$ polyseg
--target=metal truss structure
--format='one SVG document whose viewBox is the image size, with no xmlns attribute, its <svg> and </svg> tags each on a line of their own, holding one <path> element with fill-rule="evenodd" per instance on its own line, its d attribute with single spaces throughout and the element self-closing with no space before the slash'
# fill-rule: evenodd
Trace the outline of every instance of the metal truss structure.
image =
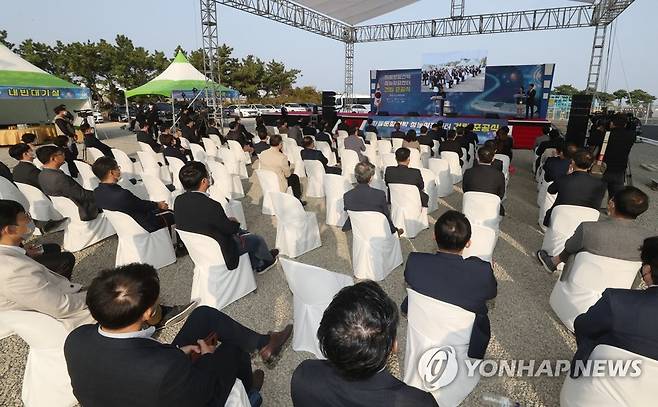
<svg viewBox="0 0 658 407">
<path fill-rule="evenodd" d="M 223 128 L 223 117 L 221 91 L 218 98 L 215 87 L 213 83 L 221 84 L 220 72 L 217 59 L 218 41 L 218 30 L 216 4 L 215 0 L 200 0 L 201 8 L 201 19 L 204 67 L 204 72 L 206 79 L 206 86 L 204 90 L 206 106 L 208 107 L 208 116 L 218 121 Z"/>
<path fill-rule="evenodd" d="M 208 28 L 205 23 L 211 23 L 211 8 L 217 3 L 259 16 L 345 43 L 345 98 L 349 101 L 353 94 L 353 79 L 354 45 L 358 43 L 459 36 L 592 27 L 596 27 L 588 80 L 588 91 L 596 92 L 605 43 L 606 26 L 615 19 L 636 0 L 596 0 L 584 5 L 472 15 L 465 15 L 465 0 L 451 0 L 451 17 L 383 24 L 361 25 L 352 26 L 289 0 L 201 0 L 204 43 L 204 55 L 210 55 L 210 47 L 206 48 L 210 41 L 206 36 Z M 214 46 L 218 41 L 216 34 L 216 11 L 213 11 L 215 27 Z"/>
</svg>

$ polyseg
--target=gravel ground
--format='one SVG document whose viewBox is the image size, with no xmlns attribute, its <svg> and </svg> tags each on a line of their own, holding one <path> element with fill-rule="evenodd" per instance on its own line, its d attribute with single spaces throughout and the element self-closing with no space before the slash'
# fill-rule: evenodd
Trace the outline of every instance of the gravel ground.
<svg viewBox="0 0 658 407">
<path fill-rule="evenodd" d="M 536 260 L 533 253 L 540 247 L 543 237 L 537 225 L 536 189 L 529 170 L 533 155 L 528 151 L 515 151 L 514 161 L 517 171 L 510 181 L 508 198 L 506 202 L 507 215 L 501 225 L 501 235 L 494 253 L 495 269 L 499 290 L 495 306 L 490 312 L 492 336 L 487 355 L 492 359 L 571 359 L 575 348 L 575 340 L 554 315 L 548 303 L 549 296 L 557 277 L 546 274 Z M 280 265 L 257 277 L 258 290 L 227 307 L 225 312 L 242 323 L 260 332 L 281 328 L 292 321 L 292 298 Z M 462 405 L 474 406 L 483 405 L 481 400 L 484 392 L 505 395 L 528 406 L 558 406 L 562 378 L 508 378 L 484 378 Z M 296 261 L 351 275 L 351 235 L 324 224 L 324 201 L 310 197 L 307 209 L 317 213 L 323 246 L 301 256 Z M 13 336 L 0 341 L 0 406 L 20 406 L 21 381 L 28 348 L 20 338 Z M 294 352 L 288 345 L 274 370 L 267 370 L 262 394 L 265 406 L 290 406 L 289 383 L 292 372 L 301 361 L 314 356 L 305 352 Z M 113 265 L 117 242 L 115 237 L 75 254 L 77 261 L 73 276 L 75 282 L 88 284 L 98 271 Z M 163 304 L 189 301 L 193 264 L 187 256 L 160 271 Z M 640 163 L 658 163 L 658 147 L 638 145 L 633 149 L 632 160 L 635 184 L 647 192 L 651 199 L 650 209 L 639 221 L 649 228 L 657 231 L 658 193 L 644 186 L 658 174 L 638 168 Z M 244 184 L 247 195 L 242 200 L 250 231 L 263 235 L 272 247 L 275 241 L 276 218 L 260 214 L 261 192 L 254 174 Z M 108 143 L 131 153 L 137 149 L 135 137 L 120 129 L 118 124 L 106 124 L 101 127 L 111 138 Z M 436 249 L 429 228 L 412 240 L 402 239 L 403 257 L 412 251 L 430 252 Z M 405 293 L 402 265 L 391 273 L 381 284 L 394 300 L 400 304 Z M 447 209 L 461 209 L 461 191 L 457 186 L 454 193 L 440 201 L 440 209 L 430 214 L 431 224 Z M 403 366 L 406 330 L 406 321 L 403 317 L 398 331 L 399 353 L 391 360 L 391 370 L 399 377 L 399 366 Z M 36 240 L 61 243 L 63 233 L 56 233 Z M 179 329 L 175 327 L 162 332 L 161 340 L 170 341 Z M 5 149 L 1 149 L 0 156 L 4 162 L 9 162 Z M 255 367 L 263 366 L 258 359 L 254 359 Z"/>
</svg>

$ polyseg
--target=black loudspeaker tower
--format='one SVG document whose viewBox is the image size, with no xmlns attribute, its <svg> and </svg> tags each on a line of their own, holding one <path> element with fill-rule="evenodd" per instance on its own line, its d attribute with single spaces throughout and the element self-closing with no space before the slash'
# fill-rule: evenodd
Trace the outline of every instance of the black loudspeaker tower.
<svg viewBox="0 0 658 407">
<path fill-rule="evenodd" d="M 593 95 L 589 94 L 590 95 L 576 95 L 572 96 L 572 101 L 569 120 L 567 125 L 566 138 L 566 142 L 572 142 L 581 147 L 584 145 L 587 134 L 588 127 Z"/>
<path fill-rule="evenodd" d="M 330 91 L 322 91 L 322 112 L 323 120 L 333 126 L 337 120 L 336 107 L 336 102 L 335 100 L 336 92 Z"/>
</svg>

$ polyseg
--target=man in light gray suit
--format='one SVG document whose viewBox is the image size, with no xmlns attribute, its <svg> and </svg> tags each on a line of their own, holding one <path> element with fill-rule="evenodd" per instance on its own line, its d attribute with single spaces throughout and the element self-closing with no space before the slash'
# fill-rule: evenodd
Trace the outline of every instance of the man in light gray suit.
<svg viewBox="0 0 658 407">
<path fill-rule="evenodd" d="M 364 157 L 362 153 L 366 150 L 365 144 L 362 138 L 358 134 L 358 128 L 352 126 L 349 130 L 348 137 L 344 141 L 344 145 L 345 149 L 352 150 L 356 152 L 358 156 L 359 161 L 363 161 Z"/>
<path fill-rule="evenodd" d="M 551 257 L 543 250 L 537 251 L 537 256 L 540 262 L 549 273 L 554 273 L 560 263 L 566 263 L 564 272 L 568 271 L 571 262 L 566 262 L 580 251 L 616 259 L 632 261 L 640 261 L 640 253 L 638 249 L 646 238 L 650 237 L 654 234 L 633 221 L 648 209 L 649 199 L 647 195 L 636 187 L 628 186 L 616 194 L 608 203 L 608 219 L 591 222 L 585 222 L 581 223 L 570 238 L 566 242 L 564 251 L 557 256 Z"/>
</svg>

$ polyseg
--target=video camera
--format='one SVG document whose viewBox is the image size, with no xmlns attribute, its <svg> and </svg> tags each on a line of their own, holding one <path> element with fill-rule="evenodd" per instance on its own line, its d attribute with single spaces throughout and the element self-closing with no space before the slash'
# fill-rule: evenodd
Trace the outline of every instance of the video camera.
<svg viewBox="0 0 658 407">
<path fill-rule="evenodd" d="M 74 110 L 74 112 L 79 116 L 77 117 L 83 118 L 83 119 L 88 117 L 93 116 L 93 111 L 89 109 L 84 109 L 82 110 Z"/>
</svg>

